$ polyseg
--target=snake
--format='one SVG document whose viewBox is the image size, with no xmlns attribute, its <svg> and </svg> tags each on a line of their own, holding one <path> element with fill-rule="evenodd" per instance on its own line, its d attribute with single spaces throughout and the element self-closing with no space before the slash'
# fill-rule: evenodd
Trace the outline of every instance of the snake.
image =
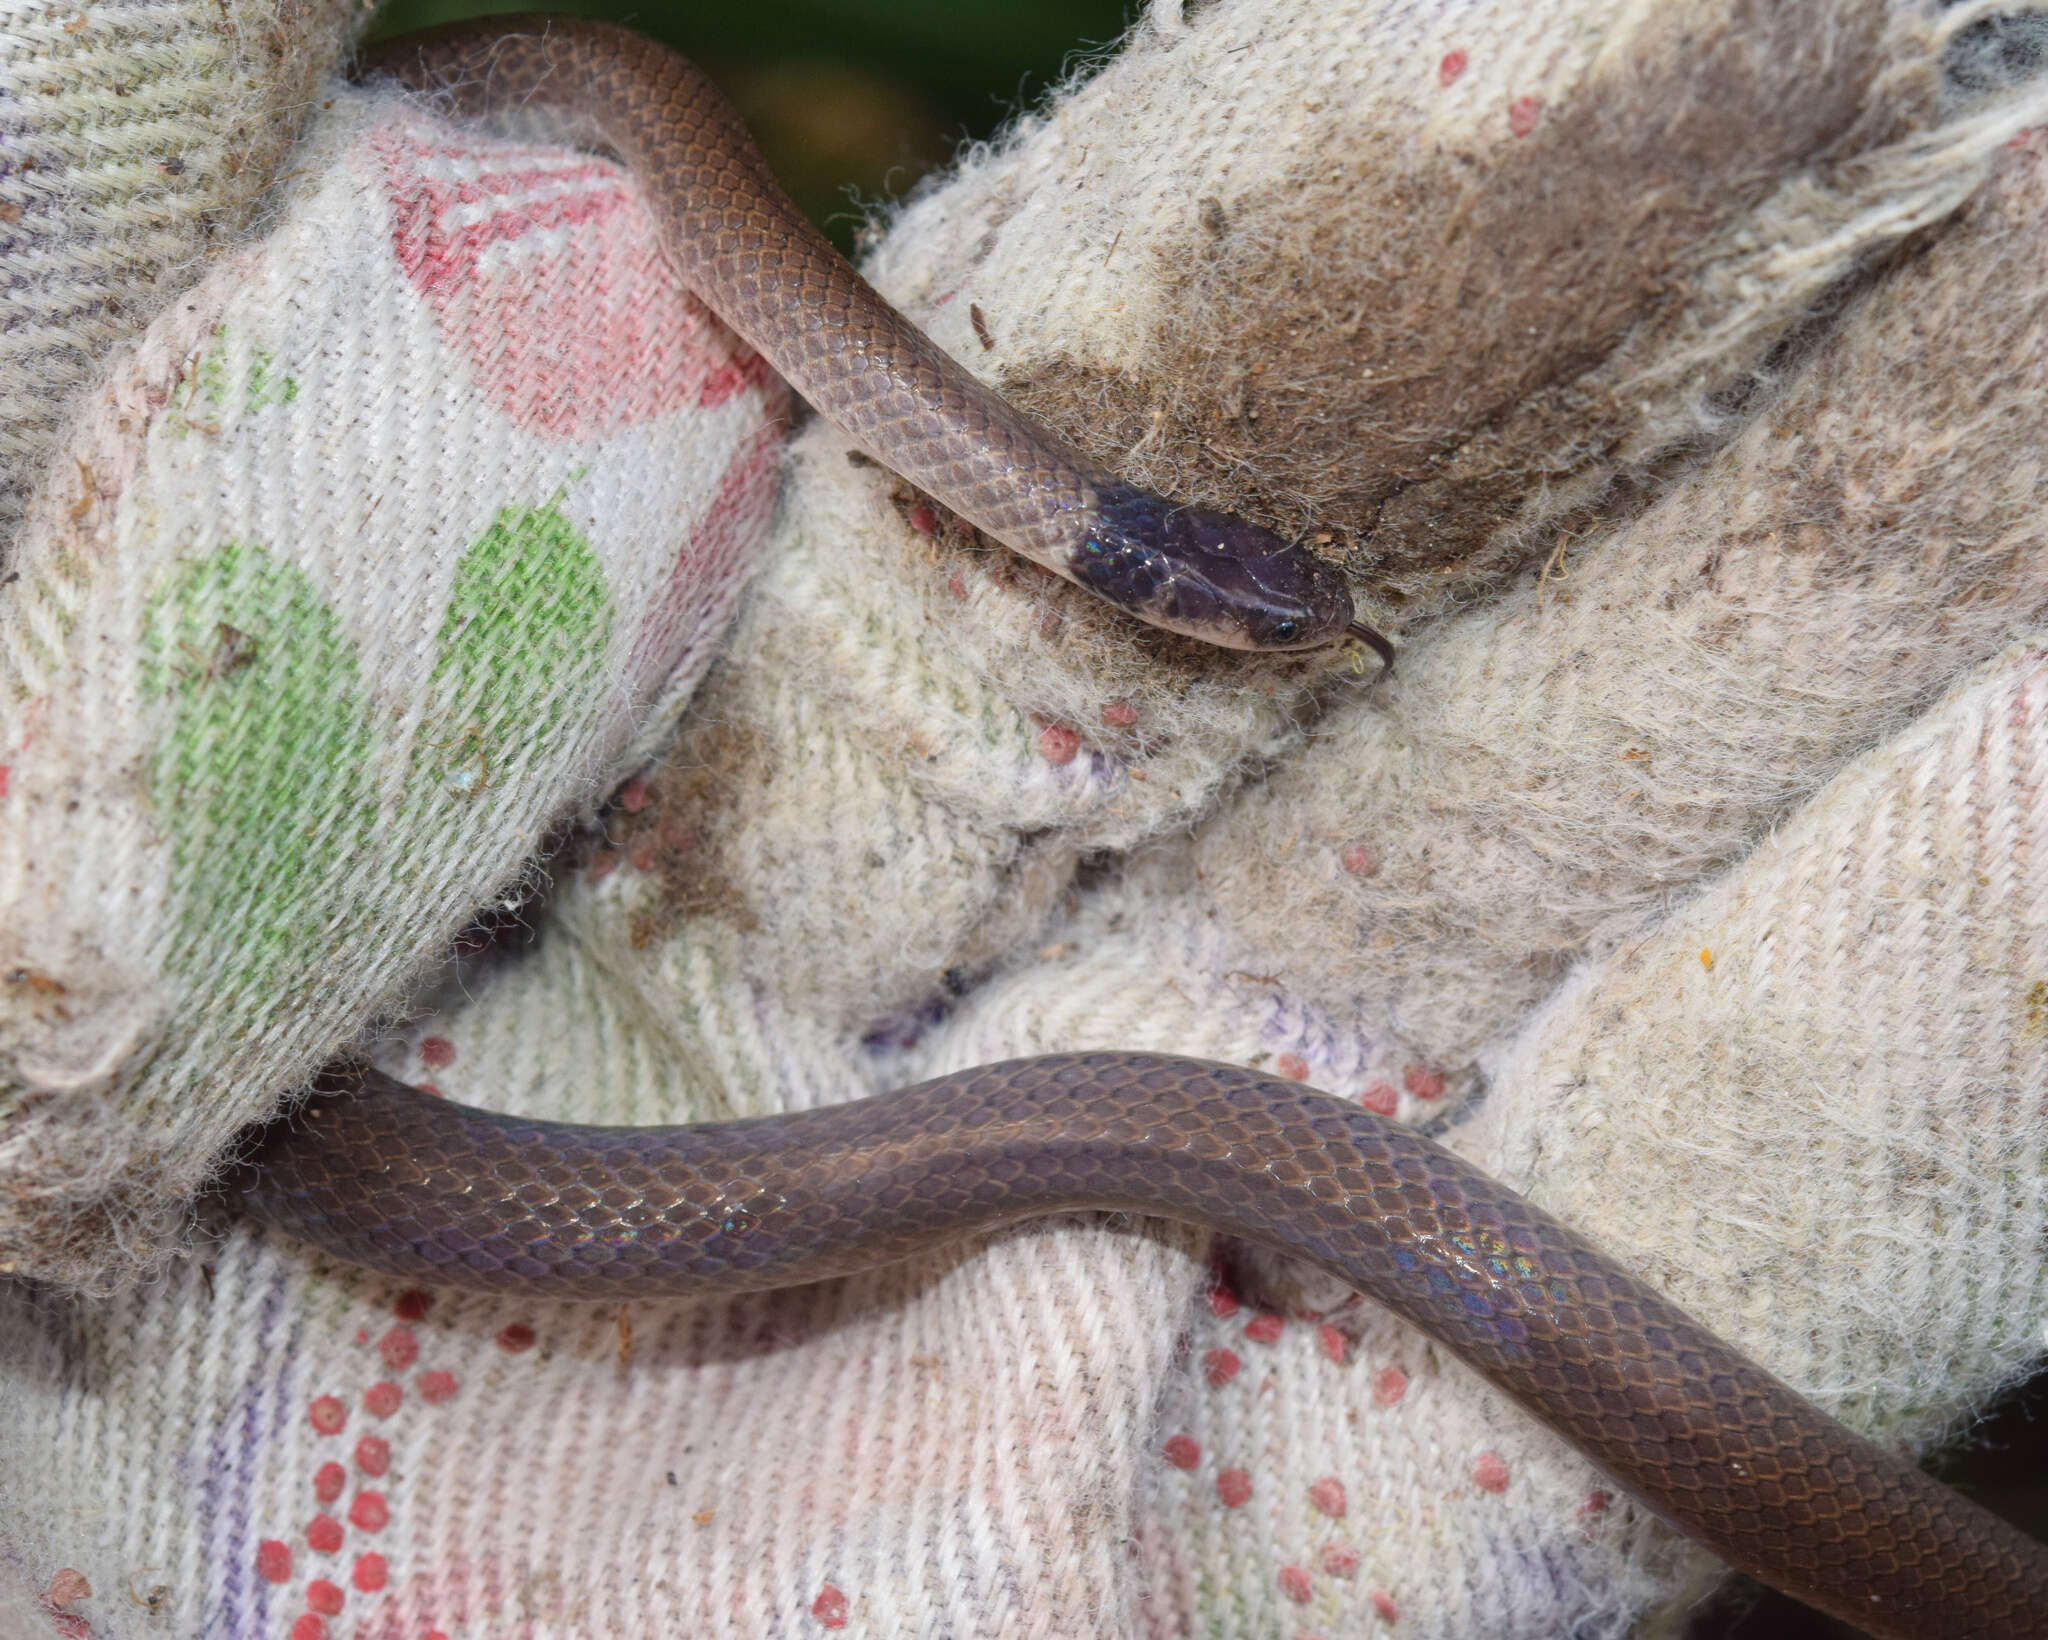
<svg viewBox="0 0 2048 1640">
<path fill-rule="evenodd" d="M 1171 500 L 1093 469 L 1070 445 L 981 382 L 881 297 L 785 195 L 728 100 L 693 63 L 653 41 L 617 26 L 568 18 L 511 16 L 422 30 L 364 53 L 357 69 L 445 99 L 457 113 L 490 118 L 538 111 L 579 122 L 646 184 L 665 250 L 680 279 L 818 411 L 872 456 L 990 537 L 1147 624 L 1222 648 L 1286 652 L 1359 638 L 1391 665 L 1392 645 L 1356 616 L 1344 575 L 1303 547 L 1234 514 Z"/>
<path fill-rule="evenodd" d="M 1109 1211 L 1187 1223 L 1307 1261 L 1421 1329 L 1548 1426 L 1632 1497 L 1738 1570 L 1884 1640 L 2039 1640 L 2048 1634 L 2048 1549 L 1819 1409 L 1571 1229 L 1432 1139 L 1303 1083 L 1231 1065 L 1145 1052 L 1056 1053 L 974 1068 L 869 1098 L 787 1114 L 695 1125 L 612 1128 L 533 1120 L 473 1108 L 344 1060 L 320 1075 L 304 1099 L 252 1133 L 218 1186 L 239 1213 L 340 1260 L 402 1279 L 536 1298 L 707 1297 L 828 1280 L 1056 1212 Z M 602 143 L 647 181 L 680 277 L 827 417 L 886 464 L 1001 541 L 1148 622 L 1225 647 L 1288 650 L 1360 635 L 1342 577 L 1247 521 L 1172 503 L 1093 472 L 1052 436 L 973 378 L 884 302 L 785 199 L 723 96 L 680 56 L 621 28 L 569 19 L 497 19 L 414 34 L 369 55 L 364 66 L 483 114 L 538 104 L 592 122 Z"/>
</svg>

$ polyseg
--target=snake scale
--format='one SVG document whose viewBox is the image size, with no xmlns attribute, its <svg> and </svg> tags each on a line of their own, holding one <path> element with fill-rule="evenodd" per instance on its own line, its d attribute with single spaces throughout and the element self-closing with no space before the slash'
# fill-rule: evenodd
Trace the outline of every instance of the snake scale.
<svg viewBox="0 0 2048 1640">
<path fill-rule="evenodd" d="M 259 1133 L 224 1182 L 243 1213 L 344 1259 L 401 1277 L 475 1289 L 578 1298 L 728 1293 L 825 1279 L 1051 1212 L 1102 1208 L 1190 1222 L 1310 1261 L 1422 1328 L 1512 1396 L 1638 1499 L 1737 1567 L 1877 1636 L 1905 1640 L 2040 1640 L 2048 1635 L 2048 1550 L 1827 1416 L 1560 1224 L 1428 1139 L 1299 1084 L 1223 1065 L 1137 1053 L 1085 1053 L 988 1065 L 878 1097 L 798 1114 L 677 1128 L 603 1129 L 509 1118 L 444 1101 L 363 1068 L 330 1071 L 307 1103 Z M 1172 504 L 1097 473 L 971 376 L 879 298 L 780 194 L 731 108 L 696 68 L 651 42 L 601 23 L 501 18 L 405 38 L 367 65 L 481 113 L 538 103 L 583 118 L 646 182 L 679 276 L 846 433 L 989 534 L 1156 625 L 1237 648 L 1298 648 L 1364 636 L 1335 570 L 1241 519 Z"/>
</svg>

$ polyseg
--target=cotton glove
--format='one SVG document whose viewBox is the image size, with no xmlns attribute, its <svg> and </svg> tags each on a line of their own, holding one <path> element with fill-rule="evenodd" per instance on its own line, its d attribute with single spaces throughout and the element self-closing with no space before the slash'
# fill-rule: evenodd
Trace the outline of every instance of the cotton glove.
<svg viewBox="0 0 2048 1640">
<path fill-rule="evenodd" d="M 1370 531 L 1380 603 L 1475 606 L 1418 636 L 1390 686 L 1342 660 L 1220 658 L 1141 633 L 965 534 L 814 426 L 792 450 L 787 503 L 722 658 L 652 772 L 625 785 L 599 833 L 556 857 L 554 902 L 535 945 L 371 1039 L 387 1067 L 450 1095 L 538 1114 L 630 1122 L 822 1104 L 919 1074 L 1051 1046 L 1168 1047 L 1272 1065 L 1454 1137 L 1840 1412 L 1922 1442 L 2032 1348 L 2027 1306 L 1918 1239 L 1873 1328 L 1847 1309 L 1831 1220 L 1807 1264 L 1724 1193 L 1682 1218 L 1668 1209 L 1692 1169 L 1764 1190 L 1813 1148 L 1796 1136 L 1860 1136 L 1842 1192 L 1902 1166 L 1868 1124 L 1871 1097 L 1924 1111 L 1926 1080 L 1877 1084 L 1825 1056 L 1868 1037 L 1862 1006 L 1809 1033 L 1819 1093 L 1786 1075 L 1763 1004 L 1859 995 L 1880 980 L 1920 1010 L 1915 1050 L 1960 1051 L 1946 1023 L 1964 963 L 2032 891 L 1920 920 L 1909 947 L 1830 933 L 1845 846 L 1910 912 L 1930 780 L 2004 802 L 1986 846 L 2014 882 L 2027 837 L 2023 736 L 1980 751 L 2032 696 L 2031 650 L 1993 653 L 2033 620 L 2019 572 L 2039 501 L 2028 461 L 2033 148 L 2005 149 L 2035 113 L 2025 93 L 1936 72 L 1968 21 L 1845 4 L 1795 22 L 1617 7 L 1156 11 L 1116 61 L 900 218 L 872 261 L 880 281 L 954 351 L 1140 479 L 1284 522 L 1293 508 L 1337 553 Z M 5 1466 L 11 1557 L 26 1599 L 97 1632 L 1613 1633 L 1703 1565 L 1428 1347 L 1339 1295 L 1189 1232 L 1058 1221 L 890 1271 L 731 1304 L 591 1310 L 402 1289 L 236 1227 L 158 1283 L 105 1301 L 7 1293 L 22 1412 Z M 403 372 L 405 407 L 271 362 L 207 314 L 229 415 L 130 411 L 133 482 L 109 483 L 78 513 L 172 566 L 83 599 L 65 620 L 58 544 L 86 492 L 43 491 L 8 653 L 75 743 L 84 721 L 136 722 L 125 767 L 169 771 L 197 792 L 282 791 L 242 819 L 164 799 L 154 772 L 53 820 L 68 782 L 10 780 L 11 830 L 68 864 L 8 1000 L 21 1178 L 49 1181 L 15 1255 L 35 1275 L 112 1286 L 173 1235 L 185 1191 L 240 1122 L 416 988 L 426 960 L 545 835 L 617 783 L 695 675 L 692 640 L 629 688 L 559 637 L 593 602 L 511 576 L 460 606 L 462 564 L 520 554 L 474 442 L 488 365 Z M 347 620 L 291 654 L 395 668 L 377 759 L 357 751 L 347 691 L 299 683 L 340 726 L 255 743 L 298 777 L 220 778 L 260 759 L 204 709 L 275 650 L 200 598 L 228 539 L 320 541 L 324 532 L 180 526 L 143 479 L 247 507 L 271 491 L 223 459 L 237 434 L 307 402 L 367 407 L 379 471 L 460 450 L 454 474 L 412 487 L 460 512 L 370 558 L 356 512 L 316 589 Z M 1982 348 L 1966 363 L 1929 344 L 1930 403 L 1996 404 L 1993 499 L 1952 482 L 1943 420 L 1897 425 L 1927 479 L 1889 493 L 1899 453 L 1874 420 L 1891 386 L 1882 368 L 1837 413 L 1860 450 L 1822 515 L 1768 457 L 1826 406 L 1769 346 L 1822 292 L 1905 233 L 1941 222 L 2002 161 L 2002 187 L 1950 226 L 1941 298 Z M 1649 812 L 1651 860 L 1595 896 L 1615 819 L 1606 761 L 1558 735 L 1489 792 L 1485 758 L 1555 714 L 1629 719 L 1647 681 L 1682 697 L 1674 642 L 1726 688 L 1727 722 L 1655 711 L 1631 726 L 1667 764 L 1767 770 L 1714 799 L 1716 848 L 1654 843 L 1686 827 Z M 1896 609 L 1940 606 L 1931 586 L 2002 561 L 2008 608 L 1938 635 L 1877 711 L 1837 710 L 1864 615 L 1758 565 L 1811 527 Z M 1946 1067 L 1999 1092 L 2002 1123 L 1951 1148 L 1943 1206 L 2001 1217 L 2028 1246 L 2031 1082 Z M 1843 1387 L 1967 1289 L 1990 1340 L 1892 1368 L 1932 1397 Z M 1811 669 L 1791 685 L 1830 708 L 1795 734 L 1771 710 L 1792 645 L 1733 638 L 1768 593 Z M 1887 294 L 1905 302 L 1878 348 L 1896 358 L 1938 257 L 1893 272 L 1835 326 L 1845 349 Z M 340 94 L 309 200 L 384 117 Z M 534 517 L 612 471 L 590 450 L 519 492 Z M 364 299 L 337 230 L 277 263 Z M 1728 606 L 1674 632 L 1633 596 L 1648 579 Z M 629 624 L 675 581 L 605 568 L 608 620 Z M 734 471 L 773 406 L 757 377 L 725 399 Z M 1748 506 L 1748 557 L 1705 578 L 1685 555 Z M 1767 907 L 1814 904 L 1821 933 L 1767 963 Z M 1761 1160 L 1743 1120 L 1763 1067 L 1784 1087 Z M 255 836 L 199 861 L 161 815 Z M 596 513 L 528 554 L 559 585 Z M 346 183 L 391 263 L 389 188 Z M 1765 1236 L 1772 1281 L 1759 1307 L 1736 1230 Z M 527 149 L 513 176 L 613 175 Z M 613 365 L 574 374 L 578 404 L 619 390 Z M 1502 816 L 1553 813 L 1493 860 Z M 1461 905 L 1480 866 L 1522 896 Z M 393 128 L 434 145 L 477 143 L 393 113 Z M 1427 968 L 1434 938 L 1457 948 L 1445 988 Z M 417 289 L 414 332 L 452 347 Z M 1595 566 L 1633 581 L 1600 609 Z M 1536 928 L 1488 945 L 1486 915 Z"/>
</svg>

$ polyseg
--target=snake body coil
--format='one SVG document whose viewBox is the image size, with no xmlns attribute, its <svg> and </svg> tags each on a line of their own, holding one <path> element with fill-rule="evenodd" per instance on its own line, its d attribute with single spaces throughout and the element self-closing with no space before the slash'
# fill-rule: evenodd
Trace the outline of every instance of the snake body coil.
<svg viewBox="0 0 2048 1640">
<path fill-rule="evenodd" d="M 1138 1053 L 1040 1057 L 980 1068 L 875 1098 L 806 1112 L 692 1127 L 611 1129 L 519 1120 L 459 1106 L 368 1071 L 331 1074 L 314 1100 L 267 1131 L 231 1180 L 245 1213 L 356 1264 L 448 1286 L 584 1299 L 751 1291 L 834 1277 L 1035 1216 L 1076 1209 L 1111 1209 L 1194 1222 L 1310 1261 L 1424 1329 L 1526 1406 L 1626 1489 L 1737 1567 L 1878 1635 L 1909 1640 L 2037 1640 L 2048 1635 L 2048 1550 L 1822 1413 L 1549 1217 L 1426 1138 L 1330 1096 L 1236 1067 Z"/>
<path fill-rule="evenodd" d="M 1059 439 L 988 389 L 881 299 L 780 191 L 731 105 L 697 68 L 665 48 L 620 28 L 568 19 L 499 17 L 414 34 L 369 53 L 362 66 L 452 98 L 459 111 L 492 115 L 534 106 L 584 119 L 642 180 L 662 223 L 664 244 L 683 281 L 827 417 L 886 465 L 1007 546 L 1154 625 L 1227 647 L 1286 651 L 1324 646 L 1352 633 L 1391 657 L 1385 639 L 1354 621 L 1350 592 L 1338 572 L 1302 549 L 1236 516 L 1173 503 L 1089 470 Z"/>
<path fill-rule="evenodd" d="M 992 1065 L 874 1099 L 804 1113 L 697 1127 L 617 1130 L 523 1121 L 444 1102 L 370 1071 L 330 1073 L 315 1099 L 259 1136 L 226 1185 L 246 1214 L 345 1259 L 408 1279 L 541 1296 L 595 1298 L 729 1292 L 822 1280 L 1050 1212 L 1107 1208 L 1192 1222 L 1312 1261 L 1421 1327 L 1526 1406 L 1638 1498 L 1735 1565 L 1878 1636 L 1918 1640 L 2040 1640 L 2048 1635 L 2048 1551 L 1831 1419 L 1544 1214 L 1428 1140 L 1333 1097 L 1232 1067 L 1139 1054 L 1080 1054 Z M 690 66 L 637 37 L 593 24 L 527 22 L 509 39 L 499 20 L 407 40 L 374 59 L 416 86 L 449 89 L 471 109 L 537 100 L 596 115 L 606 141 L 648 180 L 682 276 L 820 408 L 885 462 L 1012 546 L 1158 623 L 1241 647 L 1301 647 L 1342 633 L 1351 603 L 1335 573 L 1247 524 L 1169 504 L 1087 472 L 884 305 L 782 199 L 727 105 Z"/>
</svg>

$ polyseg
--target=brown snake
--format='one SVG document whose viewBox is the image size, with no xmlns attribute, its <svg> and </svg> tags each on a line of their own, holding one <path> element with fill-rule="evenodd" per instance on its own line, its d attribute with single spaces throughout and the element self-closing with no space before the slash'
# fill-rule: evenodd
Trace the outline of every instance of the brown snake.
<svg viewBox="0 0 2048 1640">
<path fill-rule="evenodd" d="M 363 67 L 449 97 L 460 112 L 499 115 L 536 107 L 579 118 L 647 184 L 668 254 L 685 284 L 763 356 L 819 411 L 888 466 L 997 540 L 1153 625 L 1231 648 L 1297 651 L 1357 636 L 1392 661 L 1386 639 L 1354 619 L 1351 595 L 1342 574 L 1301 548 L 1233 515 L 1173 503 L 1090 468 L 1061 441 L 986 387 L 881 299 L 781 192 L 729 102 L 695 66 L 659 45 L 617 27 L 558 18 L 497 18 L 409 35 L 366 56 Z"/>
<path fill-rule="evenodd" d="M 1422 1328 L 1515 1398 L 1649 1507 L 1742 1570 L 1883 1638 L 2048 1638 L 2048 1550 L 1828 1417 L 1552 1219 L 1432 1142 L 1349 1103 L 1251 1070 L 1130 1052 L 1016 1060 L 824 1110 L 686 1128 L 606 1129 L 512 1119 L 436 1099 L 369 1070 L 330 1071 L 313 1100 L 260 1133 L 225 1185 L 244 1213 L 349 1261 L 411 1279 L 540 1296 L 588 1298 L 725 1293 L 822 1280 L 1050 1212 L 1102 1208 L 1189 1221 L 1309 1260 Z M 1140 512 L 1127 488 L 1089 475 L 886 306 L 781 197 L 730 109 L 695 69 L 655 45 L 601 24 L 497 20 L 405 40 L 373 60 L 419 88 L 453 89 L 470 109 L 536 99 L 594 116 L 604 139 L 650 182 L 683 278 L 835 422 L 976 524 L 1098 591 L 1073 530 L 1103 545 Z M 1333 573 L 1226 533 L 1220 568 L 1180 583 L 1170 563 L 1122 601 L 1151 619 L 1250 648 L 1275 619 L 1299 619 L 1325 642 L 1351 619 L 1324 595 Z M 1263 598 L 1224 612 L 1250 561 Z M 1184 511 L 1185 535 L 1216 532 L 1215 515 Z M 1308 591 L 1299 614 L 1261 581 Z M 1147 529 L 1176 510 L 1148 497 Z M 1104 552 L 1143 560 L 1158 544 Z"/>
</svg>

